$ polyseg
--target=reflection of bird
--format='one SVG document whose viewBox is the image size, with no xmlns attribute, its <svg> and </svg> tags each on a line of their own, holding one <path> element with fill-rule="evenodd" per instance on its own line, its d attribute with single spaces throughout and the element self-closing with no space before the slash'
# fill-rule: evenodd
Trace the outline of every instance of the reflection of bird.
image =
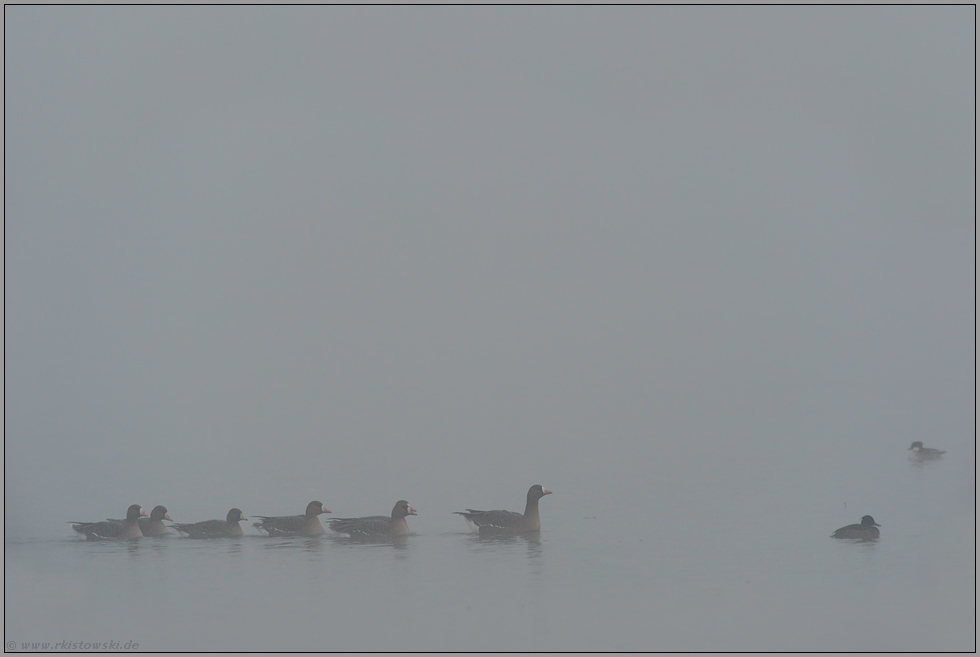
<svg viewBox="0 0 980 657">
<path fill-rule="evenodd" d="M 543 496 L 553 493 L 549 490 L 545 489 L 540 485 L 534 485 L 528 490 L 526 508 L 523 514 L 503 510 L 481 511 L 469 509 L 464 512 L 452 512 L 464 517 L 467 521 L 478 527 L 481 535 L 496 533 L 520 533 L 540 530 L 540 521 L 538 503 Z"/>
<path fill-rule="evenodd" d="M 332 513 L 318 501 L 312 501 L 307 506 L 305 515 L 271 517 L 257 516 L 261 521 L 252 525 L 266 532 L 271 536 L 311 536 L 322 535 L 326 533 L 318 518 L 321 513 Z"/>
<path fill-rule="evenodd" d="M 832 536 L 834 538 L 841 538 L 870 540 L 879 538 L 879 526 L 870 515 L 862 516 L 861 524 L 853 524 L 837 529 Z"/>
<path fill-rule="evenodd" d="M 922 461 L 936 459 L 940 458 L 946 451 L 932 448 L 924 448 L 922 441 L 916 441 L 911 444 L 909 457 L 910 459 Z"/>
<path fill-rule="evenodd" d="M 174 526 L 178 531 L 186 534 L 191 538 L 205 538 L 238 537 L 243 536 L 243 531 L 238 522 L 249 519 L 243 516 L 240 509 L 233 508 L 228 512 L 226 520 L 209 520 L 191 524 L 175 524 Z"/>
<path fill-rule="evenodd" d="M 382 516 L 375 516 L 359 518 L 335 518 L 328 521 L 330 529 L 338 533 L 348 534 L 351 538 L 390 537 L 407 535 L 410 531 L 406 518 L 410 515 L 417 515 L 417 511 L 404 500 L 399 500 L 393 508 L 390 517 Z"/>
<path fill-rule="evenodd" d="M 158 504 L 151 512 L 148 518 L 144 517 L 140 517 L 138 521 L 141 532 L 143 536 L 163 536 L 169 534 L 169 528 L 161 521 L 166 520 L 173 522 L 173 519 L 169 516 L 168 511 L 164 506 Z M 114 519 L 110 519 L 110 522 L 124 523 L 124 520 Z"/>
<path fill-rule="evenodd" d="M 117 521 L 107 520 L 99 522 L 88 522 L 72 524 L 72 529 L 85 536 L 87 540 L 125 540 L 139 538 L 143 535 L 139 526 L 139 519 L 146 516 L 140 505 L 135 504 L 128 507 L 125 521 Z"/>
</svg>

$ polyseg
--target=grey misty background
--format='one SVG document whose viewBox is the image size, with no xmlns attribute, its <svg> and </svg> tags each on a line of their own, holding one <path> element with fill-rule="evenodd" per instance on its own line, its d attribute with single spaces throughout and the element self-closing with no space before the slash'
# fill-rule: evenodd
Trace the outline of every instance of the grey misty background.
<svg viewBox="0 0 980 657">
<path fill-rule="evenodd" d="M 129 503 L 166 504 L 178 522 L 220 517 L 233 505 L 251 514 L 299 513 L 316 498 L 340 515 L 384 513 L 401 497 L 420 510 L 410 524 L 420 534 L 461 530 L 451 512 L 472 505 L 521 509 L 528 485 L 540 482 L 556 492 L 542 502 L 543 523 L 567 527 L 602 514 L 645 514 L 676 531 L 721 532 L 696 525 L 699 515 L 815 529 L 821 537 L 869 512 L 888 528 L 878 484 L 914 439 L 948 450 L 947 460 L 975 460 L 975 11 L 974 7 L 746 8 L 70 8 L 6 7 L 5 14 L 5 531 L 8 536 L 71 536 L 65 521 L 119 517 Z M 975 522 L 975 467 L 950 480 L 950 522 Z M 821 491 L 801 506 L 794 490 Z M 705 481 L 731 496 L 703 495 Z"/>
</svg>

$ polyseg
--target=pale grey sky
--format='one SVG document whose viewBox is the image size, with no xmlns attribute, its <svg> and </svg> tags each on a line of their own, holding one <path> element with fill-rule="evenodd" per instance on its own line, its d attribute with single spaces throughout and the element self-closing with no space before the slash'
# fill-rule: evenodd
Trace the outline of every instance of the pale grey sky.
<svg viewBox="0 0 980 657">
<path fill-rule="evenodd" d="M 915 438 L 973 447 L 975 363 L 975 19 L 974 7 L 172 8 L 5 7 L 5 523 L 21 533 L 63 531 L 62 521 L 118 514 L 131 503 L 167 505 L 178 520 L 217 517 L 233 505 L 252 513 L 300 512 L 311 498 L 361 514 L 409 498 L 426 527 L 425 511 L 462 488 L 476 501 L 541 482 L 553 489 L 621 476 L 620 466 L 662 451 L 770 450 L 789 438 L 785 428 L 833 416 L 824 444 L 850 450 L 856 440 L 902 449 Z"/>
</svg>

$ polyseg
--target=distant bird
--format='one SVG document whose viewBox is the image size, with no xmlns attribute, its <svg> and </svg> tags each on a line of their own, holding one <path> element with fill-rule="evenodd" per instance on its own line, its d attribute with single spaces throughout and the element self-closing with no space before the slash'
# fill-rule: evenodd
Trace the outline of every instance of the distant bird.
<svg viewBox="0 0 980 657">
<path fill-rule="evenodd" d="M 187 535 L 191 538 L 207 538 L 240 537 L 244 534 L 239 522 L 249 520 L 243 516 L 241 510 L 233 507 L 227 514 L 226 520 L 209 520 L 191 524 L 178 524 L 172 525 L 176 530 Z"/>
<path fill-rule="evenodd" d="M 464 517 L 469 523 L 478 527 L 480 535 L 499 534 L 511 534 L 540 531 L 540 523 L 538 503 L 543 496 L 553 493 L 549 490 L 545 489 L 540 485 L 534 485 L 528 490 L 526 508 L 524 514 L 502 510 L 483 511 L 468 509 L 464 512 L 452 512 Z"/>
<path fill-rule="evenodd" d="M 168 511 L 163 505 L 157 505 L 151 512 L 148 518 L 144 517 L 140 517 L 138 522 L 142 535 L 146 537 L 157 537 L 169 534 L 169 528 L 161 521 L 166 520 L 173 522 L 173 519 L 169 516 Z M 126 521 L 119 519 L 109 519 L 110 522 L 124 523 Z"/>
<path fill-rule="evenodd" d="M 312 501 L 307 506 L 305 515 L 271 517 L 257 516 L 261 521 L 252 525 L 265 532 L 270 536 L 313 536 L 322 535 L 326 533 L 318 518 L 321 513 L 333 513 L 317 501 Z"/>
<path fill-rule="evenodd" d="M 99 522 L 80 522 L 72 521 L 72 529 L 81 535 L 85 536 L 87 540 L 125 540 L 143 537 L 138 521 L 147 515 L 137 503 L 128 507 L 125 521 L 117 521 L 107 520 Z"/>
<path fill-rule="evenodd" d="M 390 517 L 384 516 L 374 516 L 358 518 L 340 518 L 330 519 L 328 523 L 331 530 L 338 533 L 346 534 L 352 538 L 382 538 L 403 536 L 411 532 L 405 518 L 410 515 L 414 516 L 418 513 L 404 500 L 399 500 L 393 507 Z"/>
<path fill-rule="evenodd" d="M 916 441 L 911 444 L 909 458 L 910 459 L 920 461 L 931 460 L 940 458 L 946 451 L 932 448 L 924 448 L 922 441 Z"/>
<path fill-rule="evenodd" d="M 834 538 L 853 539 L 872 540 L 879 538 L 879 526 L 869 514 L 862 517 L 860 524 L 853 524 L 837 529 L 832 536 Z"/>
</svg>

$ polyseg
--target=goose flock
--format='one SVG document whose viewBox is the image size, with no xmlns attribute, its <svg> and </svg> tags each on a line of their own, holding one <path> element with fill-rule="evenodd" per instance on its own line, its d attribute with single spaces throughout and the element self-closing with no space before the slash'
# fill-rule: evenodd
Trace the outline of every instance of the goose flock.
<svg viewBox="0 0 980 657">
<path fill-rule="evenodd" d="M 73 529 L 87 540 L 130 540 L 148 536 L 158 537 L 169 534 L 171 528 L 190 538 L 205 539 L 211 538 L 240 537 L 244 535 L 240 522 L 248 520 L 237 507 L 228 512 L 225 520 L 210 520 L 194 523 L 175 523 L 169 527 L 163 524 L 163 520 L 173 521 L 165 506 L 156 506 L 148 517 L 139 504 L 133 504 L 128 508 L 125 519 L 109 519 L 98 522 L 84 522 L 70 521 Z M 552 492 L 539 485 L 533 485 L 529 490 L 524 514 L 501 510 L 483 511 L 468 509 L 464 512 L 454 512 L 462 516 L 484 536 L 511 536 L 540 531 L 539 500 Z M 389 517 L 381 515 L 357 518 L 332 518 L 327 521 L 329 528 L 338 535 L 345 535 L 353 539 L 383 540 L 404 536 L 411 533 L 406 518 L 417 515 L 417 511 L 405 500 L 399 500 L 394 506 Z M 252 525 L 263 534 L 269 536 L 321 536 L 327 533 L 319 518 L 321 514 L 333 513 L 319 501 L 314 500 L 309 503 L 304 514 L 280 516 L 255 516 L 259 521 Z"/>
<path fill-rule="evenodd" d="M 168 535 L 172 529 L 190 538 L 205 539 L 209 538 L 240 537 L 244 535 L 240 522 L 248 520 L 237 507 L 229 510 L 225 520 L 210 520 L 194 523 L 175 523 L 168 527 L 163 521 L 174 522 L 165 506 L 155 506 L 148 516 L 139 504 L 132 504 L 127 510 L 126 519 L 109 519 L 97 522 L 71 522 L 73 529 L 87 540 L 127 540 Z M 540 531 L 539 500 L 553 492 L 535 484 L 528 490 L 524 514 L 502 510 L 485 511 L 470 509 L 453 513 L 461 516 L 483 536 L 512 536 Z M 410 533 L 407 517 L 417 515 L 417 511 L 405 500 L 398 500 L 388 516 L 381 515 L 356 518 L 332 518 L 327 521 L 329 529 L 339 535 L 345 535 L 352 539 L 382 540 L 402 537 Z M 304 514 L 280 516 L 256 516 L 255 528 L 266 536 L 321 536 L 327 533 L 318 516 L 331 513 L 319 500 L 308 503 Z M 871 515 L 864 515 L 860 522 L 837 529 L 830 537 L 839 539 L 876 540 L 880 537 L 879 525 Z M 908 450 L 910 460 L 919 462 L 939 459 L 946 451 L 924 447 L 922 441 L 914 441 Z"/>
</svg>

